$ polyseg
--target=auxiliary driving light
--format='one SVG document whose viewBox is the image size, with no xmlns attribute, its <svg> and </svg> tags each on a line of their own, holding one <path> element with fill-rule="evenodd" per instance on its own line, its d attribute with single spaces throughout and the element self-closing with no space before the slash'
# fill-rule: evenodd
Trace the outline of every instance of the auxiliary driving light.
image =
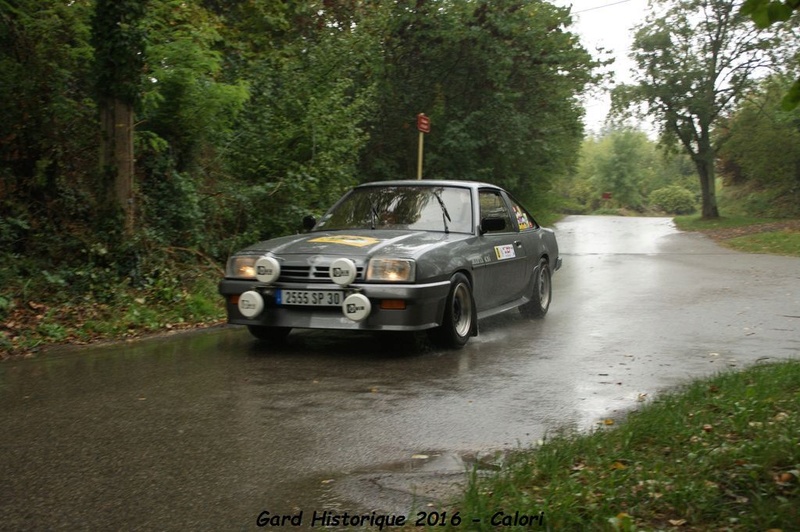
<svg viewBox="0 0 800 532">
<path fill-rule="evenodd" d="M 274 257 L 268 256 L 263 256 L 258 259 L 255 264 L 256 276 L 257 280 L 263 283 L 269 284 L 274 282 L 279 278 L 281 269 L 278 261 Z"/>
<path fill-rule="evenodd" d="M 345 258 L 340 258 L 333 261 L 330 266 L 330 276 L 333 282 L 340 286 L 346 286 L 352 283 L 356 278 L 356 265 L 351 259 Z"/>
<path fill-rule="evenodd" d="M 243 293 L 240 296 L 237 305 L 240 312 L 245 318 L 253 318 L 259 315 L 264 310 L 264 301 L 262 296 L 258 292 L 250 290 Z"/>
<path fill-rule="evenodd" d="M 346 297 L 342 305 L 342 310 L 345 316 L 350 319 L 357 322 L 365 320 L 369 315 L 371 311 L 371 304 L 369 299 L 361 293 L 355 293 Z"/>
</svg>

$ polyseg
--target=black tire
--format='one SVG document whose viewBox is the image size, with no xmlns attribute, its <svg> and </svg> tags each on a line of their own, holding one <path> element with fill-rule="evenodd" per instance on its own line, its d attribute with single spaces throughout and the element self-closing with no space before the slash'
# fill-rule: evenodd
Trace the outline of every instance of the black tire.
<svg viewBox="0 0 800 532">
<path fill-rule="evenodd" d="M 451 278 L 451 287 L 448 295 L 442 324 L 429 332 L 429 337 L 434 344 L 441 347 L 457 349 L 463 347 L 474 333 L 477 317 L 470 283 L 465 275 L 458 273 Z"/>
<path fill-rule="evenodd" d="M 278 344 L 283 343 L 286 339 L 292 329 L 288 327 L 275 327 L 255 325 L 246 325 L 251 335 L 263 342 Z"/>
<path fill-rule="evenodd" d="M 541 258 L 534 278 L 533 287 L 533 294 L 529 302 L 519 307 L 521 314 L 528 318 L 542 318 L 547 314 L 552 297 L 552 279 L 549 264 L 546 258 Z"/>
</svg>

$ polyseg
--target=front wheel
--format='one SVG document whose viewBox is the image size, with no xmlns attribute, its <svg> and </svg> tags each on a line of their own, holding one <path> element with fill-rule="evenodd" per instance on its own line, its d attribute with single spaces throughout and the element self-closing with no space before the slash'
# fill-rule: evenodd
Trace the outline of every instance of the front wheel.
<svg viewBox="0 0 800 532">
<path fill-rule="evenodd" d="M 250 334 L 259 340 L 270 343 L 277 344 L 283 343 L 292 329 L 288 327 L 275 327 L 255 325 L 247 325 Z"/>
<path fill-rule="evenodd" d="M 539 263 L 534 279 L 534 283 L 533 294 L 529 302 L 519 307 L 522 315 L 529 318 L 539 318 L 543 317 L 547 314 L 551 300 L 552 292 L 551 274 L 549 264 L 546 258 L 542 258 Z"/>
<path fill-rule="evenodd" d="M 473 332 L 475 327 L 476 315 L 470 282 L 465 275 L 458 273 L 452 277 L 450 291 L 447 298 L 443 321 L 440 326 L 430 331 L 429 336 L 437 346 L 457 349 L 464 346 Z"/>
</svg>

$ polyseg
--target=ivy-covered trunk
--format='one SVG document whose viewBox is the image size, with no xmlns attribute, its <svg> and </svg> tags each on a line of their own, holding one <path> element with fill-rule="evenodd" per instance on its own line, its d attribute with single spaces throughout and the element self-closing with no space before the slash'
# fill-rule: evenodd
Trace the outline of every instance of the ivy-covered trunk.
<svg viewBox="0 0 800 532">
<path fill-rule="evenodd" d="M 134 105 L 140 98 L 142 73 L 144 65 L 145 39 L 142 24 L 146 12 L 147 2 L 138 0 L 98 0 L 92 24 L 92 41 L 95 51 L 96 88 L 102 134 L 100 164 L 104 176 L 109 176 L 113 185 L 113 197 L 124 216 L 124 232 L 129 235 L 134 231 L 133 180 L 134 171 L 133 128 Z"/>
<path fill-rule="evenodd" d="M 101 133 L 100 167 L 104 175 L 110 175 L 113 186 L 113 198 L 124 214 L 124 234 L 132 234 L 134 227 L 135 216 L 133 187 L 134 167 L 134 145 L 133 141 L 134 123 L 134 110 L 132 105 L 119 99 L 112 99 L 106 98 L 101 101 L 99 106 Z"/>
</svg>

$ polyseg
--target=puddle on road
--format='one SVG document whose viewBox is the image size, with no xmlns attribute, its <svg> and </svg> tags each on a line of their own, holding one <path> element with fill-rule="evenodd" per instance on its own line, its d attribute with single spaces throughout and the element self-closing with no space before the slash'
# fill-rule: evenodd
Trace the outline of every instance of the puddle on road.
<svg viewBox="0 0 800 532">
<path fill-rule="evenodd" d="M 376 512 L 386 514 L 413 516 L 419 511 L 443 510 L 459 499 L 466 487 L 471 474 L 490 474 L 499 470 L 508 451 L 500 451 L 477 453 L 456 453 L 436 451 L 424 451 L 411 455 L 403 460 L 387 463 L 345 475 L 319 480 L 323 490 L 320 496 L 324 509 L 335 512 Z"/>
</svg>

